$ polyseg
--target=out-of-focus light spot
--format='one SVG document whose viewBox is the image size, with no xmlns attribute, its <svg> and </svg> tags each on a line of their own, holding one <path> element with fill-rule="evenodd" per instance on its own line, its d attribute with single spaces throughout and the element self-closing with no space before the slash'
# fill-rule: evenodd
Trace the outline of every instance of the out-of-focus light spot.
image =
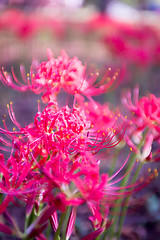
<svg viewBox="0 0 160 240">
<path fill-rule="evenodd" d="M 73 8 L 77 7 L 81 7 L 83 3 L 83 0 L 71 0 L 67 1 L 69 0 L 64 0 L 66 8 L 67 7 L 73 7 Z"/>
<path fill-rule="evenodd" d="M 114 1 L 112 2 L 108 5 L 107 10 L 108 15 L 109 15 L 114 18 L 120 21 L 133 22 L 138 20 L 140 16 L 139 12 L 137 10 L 130 6 L 124 3 L 121 3 L 119 2 Z"/>
<path fill-rule="evenodd" d="M 54 6 L 61 7 L 76 8 L 81 7 L 84 1 L 85 0 L 49 0 L 49 5 Z"/>
</svg>

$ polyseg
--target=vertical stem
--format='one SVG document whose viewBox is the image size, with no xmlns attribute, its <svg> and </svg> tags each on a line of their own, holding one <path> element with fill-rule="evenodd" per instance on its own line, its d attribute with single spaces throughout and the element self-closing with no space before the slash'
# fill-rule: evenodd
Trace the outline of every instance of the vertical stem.
<svg viewBox="0 0 160 240">
<path fill-rule="evenodd" d="M 51 234 L 51 225 L 49 224 L 47 228 L 46 235 L 46 237 L 48 240 Z"/>
<path fill-rule="evenodd" d="M 63 214 L 62 212 L 60 219 L 57 230 L 54 236 L 54 240 L 58 240 L 61 238 L 59 237 L 62 227 L 66 214 L 66 212 L 64 212 Z"/>
<path fill-rule="evenodd" d="M 32 224 L 35 218 L 34 209 L 34 207 L 33 207 L 31 212 L 30 215 L 26 214 L 25 217 L 25 221 L 24 232 L 26 232 L 27 227 Z"/>
<path fill-rule="evenodd" d="M 120 207 L 118 213 L 113 225 L 113 229 L 111 226 L 111 236 L 110 240 L 112 240 L 112 239 L 114 235 L 114 229 L 116 226 L 119 218 L 119 222 L 120 224 L 118 228 L 117 239 L 119 239 L 121 233 L 122 227 L 125 217 L 125 213 L 126 214 L 129 201 L 130 196 L 126 200 L 127 207 L 124 208 L 124 210 L 122 210 L 122 214 L 124 214 L 123 217 L 121 214 L 121 216 L 119 215 L 121 210 Z M 142 138 L 140 142 L 137 147 L 138 150 L 140 151 L 143 145 L 146 138 L 147 134 L 149 130 L 147 127 L 144 131 Z M 142 167 L 143 163 L 141 162 L 135 173 L 135 175 L 133 176 L 132 183 L 134 180 L 135 182 L 138 177 L 140 171 Z M 126 186 L 131 173 L 126 177 L 125 178 L 123 182 L 122 180 L 121 187 L 122 187 Z M 133 165 L 133 163 L 137 156 L 134 152 L 130 161 Z M 117 200 L 117 203 L 121 205 L 123 200 L 119 199 L 121 200 Z M 115 209 L 113 209 L 113 213 L 116 213 Z M 129 168 L 129 166 L 126 171 L 127 172 Z M 129 165 L 130 167 L 130 164 Z"/>
<path fill-rule="evenodd" d="M 70 213 L 70 207 L 68 207 L 68 209 L 66 211 L 65 221 L 64 221 L 62 235 L 62 240 L 65 240 L 66 238 L 66 230 L 67 226 Z"/>
<path fill-rule="evenodd" d="M 120 238 L 121 232 L 125 217 L 125 215 L 127 211 L 129 201 L 130 197 L 131 196 L 127 197 L 125 201 L 124 200 L 124 204 L 126 204 L 126 205 L 121 211 L 121 216 L 119 220 L 119 225 L 117 235 L 117 240 Z M 147 134 L 149 130 L 150 129 L 146 128 L 143 133 L 142 139 L 141 140 L 137 147 L 138 151 L 139 149 L 139 152 L 144 144 L 144 142 L 146 138 Z M 143 161 L 142 163 L 141 161 L 133 177 L 132 182 L 132 183 L 136 181 L 138 177 L 140 171 L 143 165 Z M 136 154 L 132 155 L 136 158 L 137 157 Z M 127 182 L 125 185 L 122 186 L 126 186 Z M 130 177 L 130 174 L 129 175 Z"/>
<path fill-rule="evenodd" d="M 128 197 L 124 200 L 124 207 L 122 207 L 120 220 L 119 222 L 117 234 L 117 240 L 121 239 L 120 238 L 122 228 L 125 218 L 128 207 L 129 202 L 130 198 L 130 196 Z M 139 166 L 138 166 L 136 171 L 131 182 L 132 183 L 134 183 L 137 179 L 141 169 L 143 165 L 143 162 L 140 162 Z"/>
<path fill-rule="evenodd" d="M 110 239 L 111 240 L 112 240 L 115 234 L 115 230 L 116 232 L 115 228 L 116 228 L 120 213 L 121 209 L 120 207 L 123 201 L 123 199 L 118 199 L 115 204 L 116 205 L 119 207 L 114 207 L 112 211 L 111 212 L 111 220 L 115 219 L 114 220 L 114 221 L 109 231 Z M 134 162 L 136 158 L 136 155 L 134 154 L 133 153 L 131 158 L 130 158 L 128 166 L 126 172 L 130 171 L 128 170 L 131 169 Z M 126 186 L 127 183 L 129 179 L 130 175 L 129 173 L 121 182 L 121 187 Z"/>
<path fill-rule="evenodd" d="M 1 192 L 0 194 L 0 205 L 2 202 L 3 198 L 3 194 Z"/>
</svg>

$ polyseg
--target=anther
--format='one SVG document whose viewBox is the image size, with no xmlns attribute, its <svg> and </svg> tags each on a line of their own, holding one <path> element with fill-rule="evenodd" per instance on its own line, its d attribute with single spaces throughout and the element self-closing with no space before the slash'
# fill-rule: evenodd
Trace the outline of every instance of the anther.
<svg viewBox="0 0 160 240">
<path fill-rule="evenodd" d="M 119 74 L 117 71 L 115 74 L 116 78 Z"/>
<path fill-rule="evenodd" d="M 156 177 L 158 176 L 158 172 L 157 169 L 154 169 L 154 173 Z"/>
</svg>

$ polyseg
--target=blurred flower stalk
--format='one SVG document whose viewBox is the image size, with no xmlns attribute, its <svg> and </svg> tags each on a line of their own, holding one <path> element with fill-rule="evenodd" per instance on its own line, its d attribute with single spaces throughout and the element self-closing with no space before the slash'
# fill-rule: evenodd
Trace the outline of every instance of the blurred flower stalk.
<svg viewBox="0 0 160 240">
<path fill-rule="evenodd" d="M 158 170 L 149 168 L 142 178 L 139 173 L 144 163 L 155 161 L 159 161 L 159 149 L 152 149 L 153 144 L 159 144 L 160 138 L 160 99 L 152 94 L 139 98 L 139 88 L 136 86 L 133 92 L 133 101 L 129 90 L 122 95 L 122 105 L 117 106 L 115 110 L 108 101 L 103 104 L 94 100 L 94 96 L 101 95 L 115 89 L 123 76 L 123 71 L 108 69 L 102 78 L 98 72 L 87 73 L 86 67 L 77 57 L 71 58 L 63 51 L 59 57 L 55 58 L 49 48 L 47 54 L 49 60 L 39 63 L 34 60 L 29 71 L 26 75 L 24 66 L 20 67 L 23 82 L 17 78 L 13 70 L 11 74 L 2 69 L 0 76 L 1 82 L 5 85 L 21 92 L 29 90 L 37 94 L 42 94 L 41 101 L 38 101 L 38 110 L 31 124 L 23 127 L 16 119 L 14 111 L 14 102 L 7 105 L 9 116 L 13 124 L 13 129 L 7 126 L 4 114 L 3 119 L 3 125 L 0 129 L 0 148 L 2 152 L 0 156 L 0 185 L 1 199 L 0 212 L 1 216 L 0 231 L 5 234 L 23 239 L 52 239 L 59 240 L 70 239 L 72 234 L 76 234 L 77 227 L 76 223 L 78 209 L 81 205 L 87 208 L 90 213 L 89 219 L 93 227 L 93 231 L 86 236 L 81 236 L 83 240 L 114 238 L 119 240 L 130 197 L 142 189 L 153 179 L 158 176 Z M 18 222 L 9 214 L 7 209 L 9 204 L 17 204 L 17 198 L 19 203 L 25 204 L 24 231 L 20 230 Z M 116 164 L 119 160 L 119 154 L 128 145 L 128 157 L 123 162 L 117 171 Z M 67 100 L 64 100 L 64 106 L 60 106 L 58 97 L 67 94 Z M 102 165 L 108 166 L 108 171 L 104 172 Z"/>
</svg>

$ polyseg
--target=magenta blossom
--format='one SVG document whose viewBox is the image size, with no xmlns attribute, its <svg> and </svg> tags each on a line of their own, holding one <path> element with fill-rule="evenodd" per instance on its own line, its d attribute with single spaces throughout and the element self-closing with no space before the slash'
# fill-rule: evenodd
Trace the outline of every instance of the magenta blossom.
<svg viewBox="0 0 160 240">
<path fill-rule="evenodd" d="M 160 122 L 160 98 L 157 98 L 155 95 L 151 94 L 147 96 L 143 97 L 138 100 L 138 98 L 139 88 L 135 88 L 134 91 L 133 97 L 133 101 L 132 103 L 131 96 L 131 92 L 129 91 L 123 96 L 122 101 L 122 102 L 126 108 L 129 112 L 128 118 L 127 123 L 128 121 L 128 125 L 126 129 L 125 139 L 127 143 L 134 151 L 138 153 L 140 158 L 142 159 L 146 159 L 151 157 L 152 146 L 153 142 L 159 142 L 157 141 L 160 137 L 160 126 L 159 128 Z M 137 149 L 137 145 L 141 143 L 139 142 L 142 142 L 142 151 L 140 154 L 139 149 Z M 145 135 L 146 133 L 145 139 L 143 139 L 143 135 L 145 131 Z"/>
<path fill-rule="evenodd" d="M 38 64 L 34 61 L 31 67 L 30 74 L 25 75 L 25 71 L 23 66 L 21 66 L 21 73 L 24 83 L 23 85 L 17 78 L 14 73 L 12 68 L 13 79 L 3 68 L 0 74 L 2 83 L 9 86 L 14 89 L 21 91 L 25 91 L 31 89 L 34 93 L 38 94 L 43 93 L 42 99 L 44 103 L 54 101 L 56 96 L 61 89 L 64 89 L 67 93 L 77 95 L 82 94 L 88 97 L 105 93 L 106 91 L 111 90 L 114 86 L 119 75 L 119 70 L 112 74 L 111 68 L 108 69 L 101 81 L 96 83 L 99 73 L 96 72 L 95 74 L 91 73 L 90 77 L 86 77 L 86 66 L 84 66 L 80 60 L 76 57 L 70 59 L 67 54 L 63 50 L 59 58 L 54 58 L 52 53 L 50 49 L 48 49 L 48 61 Z"/>
</svg>

